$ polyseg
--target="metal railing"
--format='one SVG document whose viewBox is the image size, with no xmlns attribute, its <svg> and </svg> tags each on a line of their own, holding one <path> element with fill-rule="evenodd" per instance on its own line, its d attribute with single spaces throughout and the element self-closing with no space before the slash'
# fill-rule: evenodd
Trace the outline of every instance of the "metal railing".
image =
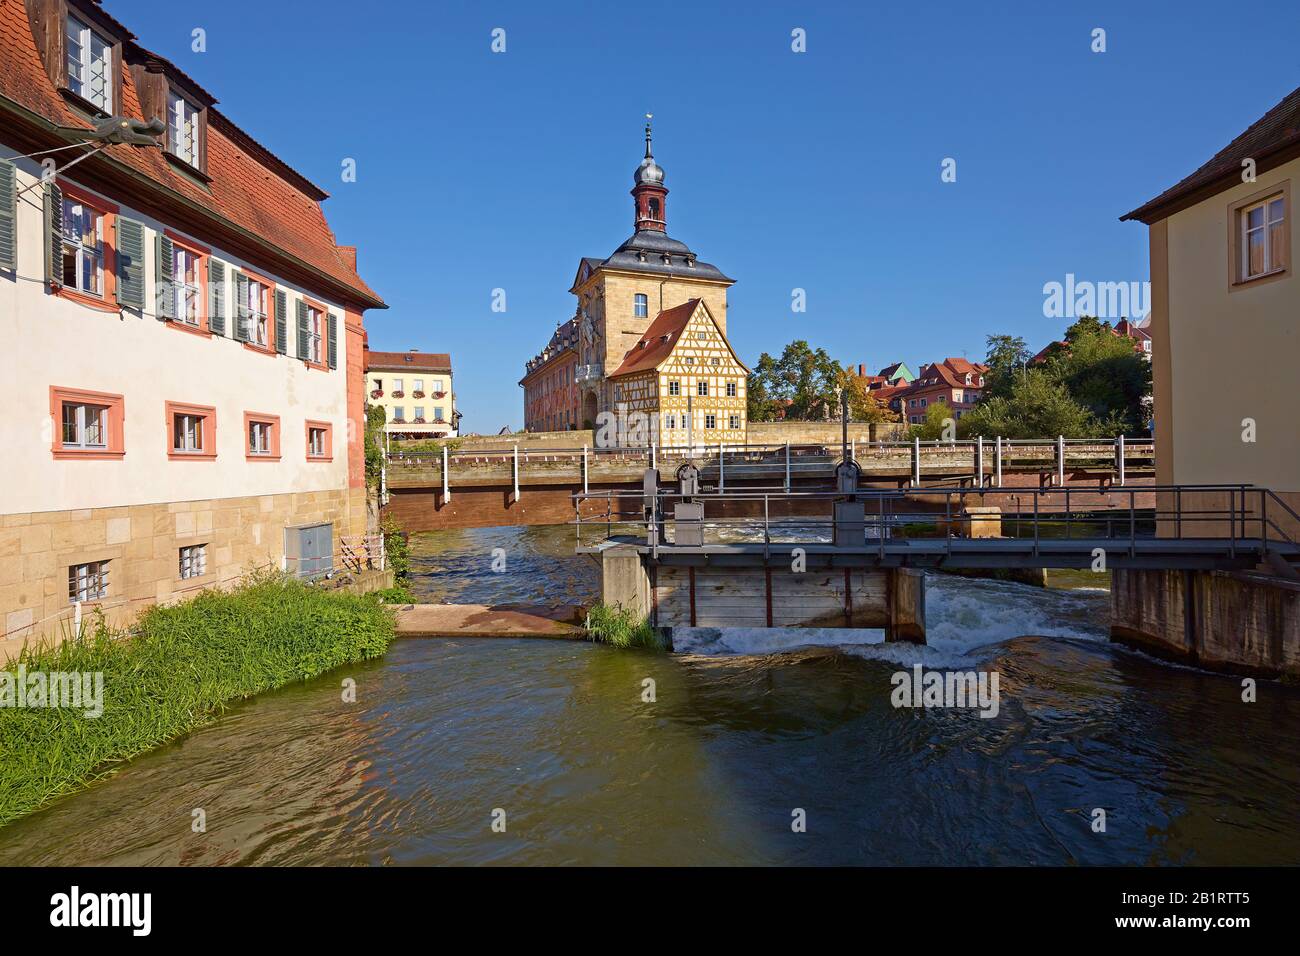
<svg viewBox="0 0 1300 956">
<path fill-rule="evenodd" d="M 751 491 L 697 494 L 689 499 L 704 504 L 704 528 L 714 533 L 715 543 L 762 543 L 765 547 L 825 543 L 834 538 L 833 502 L 861 501 L 863 540 L 857 551 L 879 550 L 882 558 L 888 545 L 913 541 L 940 542 L 949 555 L 962 529 L 992 518 L 1013 524 L 1011 539 L 1032 543 L 1032 556 L 1039 556 L 1044 541 L 1115 542 L 1127 545 L 1128 556 L 1135 556 L 1147 541 L 1198 543 L 1208 550 L 1226 549 L 1232 559 L 1243 549 L 1266 557 L 1271 550 L 1300 555 L 1296 537 L 1275 519 L 1285 516 L 1293 529 L 1300 529 L 1300 515 L 1272 490 L 1250 485 L 1146 485 L 1120 488 L 1102 485 L 1043 488 L 913 488 L 906 491 L 859 490 L 852 493 L 825 491 Z M 651 551 L 675 547 L 666 530 L 674 526 L 670 505 L 685 498 L 678 492 L 662 490 L 655 494 L 613 490 L 573 494 L 577 548 L 588 551 L 592 542 L 583 542 L 583 527 L 605 526 L 604 542 L 627 538 L 615 534 L 615 525 L 638 524 Z M 971 513 L 966 509 L 1001 502 L 1016 506 L 993 514 Z M 591 506 L 603 502 L 603 512 Z"/>
</svg>

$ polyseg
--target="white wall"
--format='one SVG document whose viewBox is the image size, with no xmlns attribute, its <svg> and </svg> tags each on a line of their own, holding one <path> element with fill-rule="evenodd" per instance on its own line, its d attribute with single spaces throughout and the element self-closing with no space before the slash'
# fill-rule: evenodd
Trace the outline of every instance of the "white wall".
<svg viewBox="0 0 1300 956">
<path fill-rule="evenodd" d="M 346 346 L 342 306 L 313 294 L 337 316 L 338 369 L 309 369 L 297 358 L 257 354 L 230 337 L 233 288 L 229 265 L 267 272 L 214 248 L 213 256 L 227 263 L 226 337 L 203 338 L 167 327 L 155 318 L 150 294 L 144 313 L 110 314 L 46 292 L 44 280 L 41 186 L 19 197 L 18 274 L 0 272 L 0 451 L 6 464 L 0 476 L 0 514 L 47 511 L 322 490 L 347 486 Z M 54 460 L 50 449 L 56 426 L 50 416 L 49 391 L 51 385 L 120 394 L 125 398 L 125 458 L 120 461 Z M 214 406 L 217 410 L 217 459 L 213 461 L 170 461 L 165 401 Z M 281 419 L 281 461 L 246 462 L 243 412 L 277 413 Z M 308 418 L 333 423 L 333 462 L 305 460 L 305 422 Z M 146 223 L 146 289 L 153 289 L 155 220 L 122 206 L 121 214 Z M 290 356 L 296 349 L 295 301 L 304 291 L 268 275 L 289 293 L 288 326 Z M 19 189 L 33 182 L 39 170 L 33 161 L 19 161 Z M 16 152 L 0 145 L 0 156 L 11 158 Z M 205 236 L 189 237 L 208 247 Z"/>
</svg>

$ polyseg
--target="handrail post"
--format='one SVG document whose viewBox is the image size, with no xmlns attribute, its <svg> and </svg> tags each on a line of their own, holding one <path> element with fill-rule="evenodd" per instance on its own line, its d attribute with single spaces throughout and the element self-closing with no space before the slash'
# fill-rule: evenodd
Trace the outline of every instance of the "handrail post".
<svg viewBox="0 0 1300 956">
<path fill-rule="evenodd" d="M 785 443 L 785 484 L 784 489 L 786 494 L 789 494 L 791 490 L 791 468 L 790 445 L 788 439 Z"/>
<path fill-rule="evenodd" d="M 1002 437 L 999 435 L 996 440 L 995 457 L 996 485 L 999 489 L 1003 486 L 1002 475 L 1003 456 L 1002 447 Z"/>
<path fill-rule="evenodd" d="M 1038 490 L 1033 491 L 1034 499 L 1033 525 L 1034 533 L 1034 549 L 1033 553 L 1036 558 L 1039 553 L 1039 500 L 1042 492 L 1039 488 Z"/>
<path fill-rule="evenodd" d="M 976 451 L 975 474 L 977 486 L 983 490 L 984 484 L 984 448 L 982 435 L 977 436 L 975 451 Z"/>
<path fill-rule="evenodd" d="M 1058 486 L 1063 486 L 1065 482 L 1065 448 L 1063 435 L 1058 435 L 1057 444 L 1057 470 Z"/>
<path fill-rule="evenodd" d="M 452 499 L 449 484 L 449 454 L 448 447 L 445 443 L 442 448 L 442 474 L 443 494 L 444 504 Z"/>
<path fill-rule="evenodd" d="M 519 483 L 520 479 L 519 468 L 519 446 L 515 443 L 513 451 L 513 465 L 512 469 L 513 485 L 513 501 L 517 503 L 520 499 L 520 490 Z"/>
<path fill-rule="evenodd" d="M 585 443 L 582 449 L 581 467 L 582 487 L 584 495 L 588 494 L 588 447 Z"/>
<path fill-rule="evenodd" d="M 724 456 L 724 443 L 720 441 L 719 444 L 719 483 L 718 487 L 719 493 L 723 493 L 725 489 Z"/>
<path fill-rule="evenodd" d="M 920 441 L 919 436 L 914 436 L 912 460 L 912 471 L 913 473 L 912 482 L 914 486 L 919 487 L 921 480 Z"/>
<path fill-rule="evenodd" d="M 1116 451 L 1117 461 L 1117 472 L 1118 482 L 1121 487 L 1125 485 L 1126 481 L 1125 440 L 1123 432 L 1116 439 L 1117 447 Z"/>
</svg>

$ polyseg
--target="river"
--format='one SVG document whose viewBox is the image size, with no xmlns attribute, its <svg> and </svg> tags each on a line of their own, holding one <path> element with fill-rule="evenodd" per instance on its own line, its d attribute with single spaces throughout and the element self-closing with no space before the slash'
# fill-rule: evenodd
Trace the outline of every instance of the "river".
<svg viewBox="0 0 1300 956">
<path fill-rule="evenodd" d="M 1293 864 L 1300 861 L 1300 689 L 1261 680 L 1256 703 L 1243 703 L 1240 680 L 1161 663 L 1107 642 L 1108 594 L 1095 587 L 1052 589 L 934 575 L 928 581 L 929 646 L 883 645 L 876 631 L 698 630 L 676 634 L 676 654 L 662 656 L 575 642 L 447 638 L 398 641 L 384 658 L 238 704 L 213 723 L 124 767 L 118 774 L 0 831 L 0 864 L 1184 864 Z M 504 528 L 420 535 L 413 540 L 417 591 L 427 600 L 572 604 L 590 600 L 598 583 L 595 563 L 573 553 L 572 528 Z M 970 709 L 895 709 L 890 675 L 919 662 L 930 668 L 995 671 L 1000 675 L 1000 711 L 991 720 Z M 494 547 L 508 556 L 504 574 L 489 570 Z M 356 680 L 357 703 L 342 702 L 344 679 Z M 191 826 L 198 809 L 205 813 L 205 833 Z M 643 701 L 647 678 L 654 681 L 654 702 Z M 1098 809 L 1105 810 L 1105 832 L 1095 830 Z"/>
</svg>

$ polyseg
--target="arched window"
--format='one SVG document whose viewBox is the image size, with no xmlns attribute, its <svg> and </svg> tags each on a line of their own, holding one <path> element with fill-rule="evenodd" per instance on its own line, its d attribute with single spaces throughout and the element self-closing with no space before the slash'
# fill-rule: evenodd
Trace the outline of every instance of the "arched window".
<svg viewBox="0 0 1300 956">
<path fill-rule="evenodd" d="M 661 218 L 660 211 L 660 203 L 658 199 L 651 197 L 648 202 L 648 206 L 649 216 L 651 219 L 658 220 Z"/>
</svg>

